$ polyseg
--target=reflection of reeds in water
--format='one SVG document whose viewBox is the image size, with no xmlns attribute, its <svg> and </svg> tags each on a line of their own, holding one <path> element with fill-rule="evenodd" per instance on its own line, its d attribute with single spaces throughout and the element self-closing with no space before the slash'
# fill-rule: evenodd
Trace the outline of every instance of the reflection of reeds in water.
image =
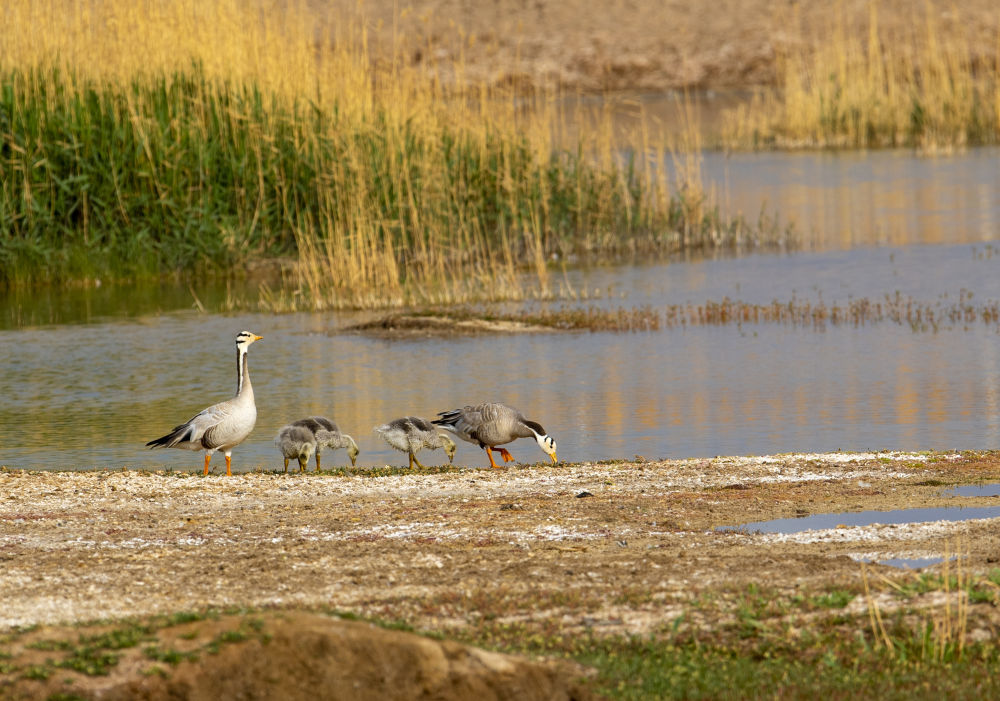
<svg viewBox="0 0 1000 701">
<path fill-rule="evenodd" d="M 601 132 L 582 138 L 576 149 L 554 149 L 551 110 L 517 111 L 512 92 L 499 88 L 454 92 L 401 57 L 385 66 L 371 64 L 362 23 L 342 23 L 337 35 L 320 35 L 306 3 L 249 6 L 235 0 L 210 2 L 13 0 L 0 9 L 0 114 L 8 115 L 17 142 L 0 151 L 0 209 L 7 224 L 0 231 L 0 283 L 146 277 L 169 271 L 230 271 L 262 258 L 290 255 L 298 260 L 294 273 L 261 294 L 267 309 L 362 307 L 552 296 L 550 259 L 574 253 L 608 256 L 631 252 L 672 252 L 685 247 L 724 245 L 759 238 L 739 221 L 732 226 L 670 196 L 660 175 L 634 161 L 622 162 L 618 144 Z"/>
<path fill-rule="evenodd" d="M 971 53 L 969 36 L 980 29 L 949 20 L 945 3 L 927 2 L 922 18 L 918 15 L 908 31 L 891 34 L 879 26 L 877 3 L 868 3 L 867 33 L 851 31 L 843 7 L 839 23 L 822 28 L 823 36 L 813 36 L 809 30 L 799 30 L 804 39 L 778 55 L 778 89 L 764 93 L 747 106 L 736 109 L 727 120 L 724 141 L 733 147 L 830 147 L 915 146 L 928 149 L 997 142 L 1000 131 L 1000 55 L 980 56 Z M 788 23 L 794 28 L 798 18 L 791 17 Z"/>
</svg>

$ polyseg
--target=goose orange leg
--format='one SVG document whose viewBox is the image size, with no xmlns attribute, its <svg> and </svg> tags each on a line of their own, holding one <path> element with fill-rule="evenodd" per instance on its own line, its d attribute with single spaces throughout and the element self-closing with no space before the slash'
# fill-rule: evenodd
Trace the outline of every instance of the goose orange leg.
<svg viewBox="0 0 1000 701">
<path fill-rule="evenodd" d="M 491 447 L 489 446 L 485 446 L 485 449 L 489 458 L 490 462 L 492 468 L 499 469 L 500 466 L 497 465 L 494 460 Z"/>
<path fill-rule="evenodd" d="M 231 456 L 228 454 L 225 455 L 226 467 L 226 474 L 227 476 L 231 476 Z"/>
<path fill-rule="evenodd" d="M 211 453 L 206 453 L 205 457 L 204 466 L 204 475 L 208 476 L 209 472 L 209 465 L 211 457 Z"/>
<path fill-rule="evenodd" d="M 504 462 L 509 462 L 514 460 L 513 456 L 504 448 L 500 448 L 496 450 L 498 450 L 503 458 Z"/>
</svg>

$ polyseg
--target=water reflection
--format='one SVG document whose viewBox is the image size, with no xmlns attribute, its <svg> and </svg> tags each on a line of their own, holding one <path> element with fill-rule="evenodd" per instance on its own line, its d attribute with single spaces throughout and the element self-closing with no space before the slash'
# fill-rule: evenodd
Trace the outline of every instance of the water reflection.
<svg viewBox="0 0 1000 701">
<path fill-rule="evenodd" d="M 706 153 L 702 170 L 706 183 L 716 183 L 723 210 L 732 214 L 741 213 L 754 222 L 764 207 L 806 234 L 802 242 L 811 248 L 848 250 L 859 246 L 986 242 L 995 239 L 1000 221 L 1000 148 L 983 148 L 948 157 L 918 157 L 907 151 L 789 153 Z"/>
<path fill-rule="evenodd" d="M 498 399 L 519 407 L 556 437 L 563 460 L 676 457 L 849 449 L 981 449 L 1000 443 L 995 391 L 1000 373 L 996 334 L 984 330 L 920 335 L 895 327 L 814 331 L 769 327 L 753 334 L 731 326 L 632 334 L 566 334 L 438 339 L 384 340 L 334 333 L 344 319 L 320 314 L 218 316 L 181 313 L 122 322 L 0 332 L 0 350 L 6 369 L 0 379 L 0 465 L 62 469 L 127 466 L 194 468 L 200 463 L 197 454 L 179 451 L 145 451 L 142 446 L 209 404 L 232 396 L 235 386 L 234 333 L 245 327 L 265 336 L 249 353 L 259 412 L 256 433 L 234 452 L 235 469 L 281 466 L 272 442 L 279 427 L 290 419 L 313 414 L 331 415 L 360 443 L 362 465 L 397 464 L 401 457 L 370 433 L 375 425 L 405 414 L 429 416 L 461 404 Z M 479 448 L 460 442 L 456 463 L 483 466 L 487 461 Z M 536 462 L 545 457 L 531 441 L 520 441 L 510 448 L 518 460 Z"/>
<path fill-rule="evenodd" d="M 769 533 L 786 534 L 801 533 L 807 531 L 835 529 L 841 527 L 862 527 L 872 525 L 908 524 L 944 521 L 957 522 L 976 519 L 987 519 L 1000 517 L 1000 506 L 978 507 L 960 507 L 938 507 L 903 509 L 887 511 L 866 511 L 816 514 L 800 518 L 787 518 L 716 528 L 719 532 L 736 531 L 752 533 Z"/>
<path fill-rule="evenodd" d="M 832 327 L 823 332 L 779 325 L 677 328 L 634 334 L 563 334 L 388 340 L 336 333 L 354 317 L 346 314 L 199 314 L 198 303 L 210 309 L 226 308 L 230 295 L 254 298 L 252 289 L 166 287 L 123 290 L 110 288 L 8 295 L 0 300 L 0 465 L 61 469 L 134 466 L 196 469 L 201 459 L 195 452 L 143 450 L 143 444 L 235 391 L 233 336 L 244 327 L 265 336 L 249 353 L 260 414 L 256 431 L 234 454 L 234 469 L 281 467 L 272 436 L 289 419 L 314 414 L 330 415 L 360 442 L 360 465 L 401 464 L 401 456 L 372 435 L 371 427 L 407 413 L 427 416 L 466 403 L 498 399 L 519 407 L 550 430 L 564 460 L 678 457 L 808 451 L 890 449 L 985 449 L 1000 446 L 1000 346 L 995 329 L 978 324 L 923 334 L 887 323 L 863 328 Z M 732 298 L 759 304 L 795 299 L 834 302 L 899 293 L 930 303 L 971 293 L 975 301 L 1000 299 L 1000 251 L 981 242 L 1000 229 L 997 149 L 982 149 L 950 159 L 921 159 L 895 153 L 709 155 L 705 171 L 726 184 L 730 206 L 756 212 L 762 201 L 801 220 L 803 231 L 816 231 L 808 250 L 795 254 L 702 258 L 680 262 L 570 269 L 565 273 L 574 288 L 588 293 L 579 304 L 663 306 Z M 479 448 L 462 443 L 455 462 L 477 466 L 488 464 Z M 510 447 L 518 460 L 543 461 L 545 456 L 528 440 Z"/>
</svg>

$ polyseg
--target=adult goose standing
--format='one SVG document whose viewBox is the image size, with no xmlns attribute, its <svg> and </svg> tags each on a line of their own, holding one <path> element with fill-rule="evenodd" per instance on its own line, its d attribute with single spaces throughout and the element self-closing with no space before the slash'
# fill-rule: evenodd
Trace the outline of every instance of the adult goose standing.
<svg viewBox="0 0 1000 701">
<path fill-rule="evenodd" d="M 351 461 L 352 466 L 356 466 L 356 459 L 360 452 L 356 443 L 350 435 L 343 434 L 336 423 L 326 417 L 314 416 L 294 421 L 290 425 L 308 428 L 313 434 L 315 438 L 315 453 L 316 471 L 321 470 L 321 454 L 324 447 L 335 449 L 346 448 L 348 456 Z"/>
<path fill-rule="evenodd" d="M 247 352 L 250 345 L 263 337 L 247 331 L 241 331 L 236 337 L 237 378 L 238 382 L 236 395 L 231 399 L 213 405 L 203 410 L 186 422 L 176 427 L 166 435 L 145 444 L 152 448 L 166 447 L 205 451 L 204 474 L 208 475 L 211 455 L 218 450 L 224 451 L 227 477 L 231 475 L 231 453 L 233 448 L 248 437 L 255 425 L 257 414 L 247 360 Z"/>
<path fill-rule="evenodd" d="M 312 431 L 304 426 L 289 425 L 282 428 L 275 439 L 275 443 L 284 457 L 284 472 L 287 473 L 290 459 L 295 458 L 299 462 L 300 472 L 304 472 L 310 458 L 316 450 L 316 439 Z"/>
<path fill-rule="evenodd" d="M 432 423 L 423 418 L 412 416 L 407 416 L 373 428 L 375 432 L 390 446 L 409 455 L 409 468 L 413 470 L 414 464 L 424 470 L 424 466 L 416 459 L 416 453 L 425 447 L 430 449 L 444 448 L 450 463 L 452 462 L 456 451 L 456 445 L 450 437 L 438 431 Z"/>
<path fill-rule="evenodd" d="M 550 437 L 539 423 L 527 419 L 515 408 L 496 402 L 489 402 L 439 413 L 439 418 L 432 421 L 433 424 L 440 426 L 464 440 L 478 445 L 486 451 L 493 469 L 499 467 L 494 460 L 492 451 L 496 446 L 510 442 L 518 438 L 534 438 L 542 450 L 549 456 L 553 463 L 557 462 L 555 441 Z M 498 450 L 505 463 L 514 460 L 513 456 L 503 447 Z"/>
</svg>

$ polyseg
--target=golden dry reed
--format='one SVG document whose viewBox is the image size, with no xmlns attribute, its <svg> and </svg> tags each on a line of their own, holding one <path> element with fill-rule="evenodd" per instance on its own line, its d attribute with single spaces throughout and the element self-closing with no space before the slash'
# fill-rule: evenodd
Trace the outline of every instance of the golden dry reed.
<svg viewBox="0 0 1000 701">
<path fill-rule="evenodd" d="M 786 22 L 791 34 L 803 37 L 777 55 L 777 85 L 729 115 L 722 140 L 731 147 L 853 147 L 911 146 L 930 151 L 997 142 L 1000 135 L 1000 34 L 992 56 L 974 53 L 973 33 L 982 29 L 949 20 L 950 3 L 930 0 L 905 31 L 888 32 L 879 24 L 879 2 L 869 1 L 866 31 L 851 31 L 844 4 L 839 6 L 839 21 L 816 32 L 802 29 L 794 10 Z"/>
<path fill-rule="evenodd" d="M 11 212 L 0 236 L 0 284 L 138 277 L 154 272 L 240 270 L 261 259 L 290 254 L 297 260 L 292 274 L 261 288 L 264 309 L 376 307 L 556 296 L 565 291 L 550 276 L 550 266 L 572 254 L 608 255 L 734 244 L 763 237 L 740 221 L 724 222 L 692 185 L 673 198 L 656 140 L 648 135 L 624 151 L 607 123 L 578 137 L 573 148 L 555 147 L 562 112 L 556 95 L 534 94 L 535 109 L 523 110 L 505 88 L 444 86 L 435 73 L 400 59 L 374 63 L 361 16 L 323 23 L 306 2 L 157 0 L 9 0 L 0 7 L 0 98 L 16 123 L 6 156 L 0 148 L 0 213 Z"/>
<path fill-rule="evenodd" d="M 877 647 L 883 647 L 890 658 L 911 657 L 918 661 L 950 663 L 962 660 L 968 643 L 968 624 L 970 604 L 970 592 L 984 586 L 997 586 L 991 580 L 974 576 L 966 564 L 970 558 L 968 545 L 959 534 L 954 537 L 954 546 L 950 547 L 949 539 L 945 539 L 939 575 L 913 575 L 919 587 L 940 593 L 941 604 L 928 611 L 929 617 L 924 617 L 919 627 L 900 634 L 897 617 L 896 631 L 890 631 L 883 617 L 871 584 L 865 561 L 860 564 L 863 589 L 867 605 L 871 633 Z M 902 596 L 909 595 L 906 587 L 880 573 L 875 573 L 879 580 Z"/>
</svg>

